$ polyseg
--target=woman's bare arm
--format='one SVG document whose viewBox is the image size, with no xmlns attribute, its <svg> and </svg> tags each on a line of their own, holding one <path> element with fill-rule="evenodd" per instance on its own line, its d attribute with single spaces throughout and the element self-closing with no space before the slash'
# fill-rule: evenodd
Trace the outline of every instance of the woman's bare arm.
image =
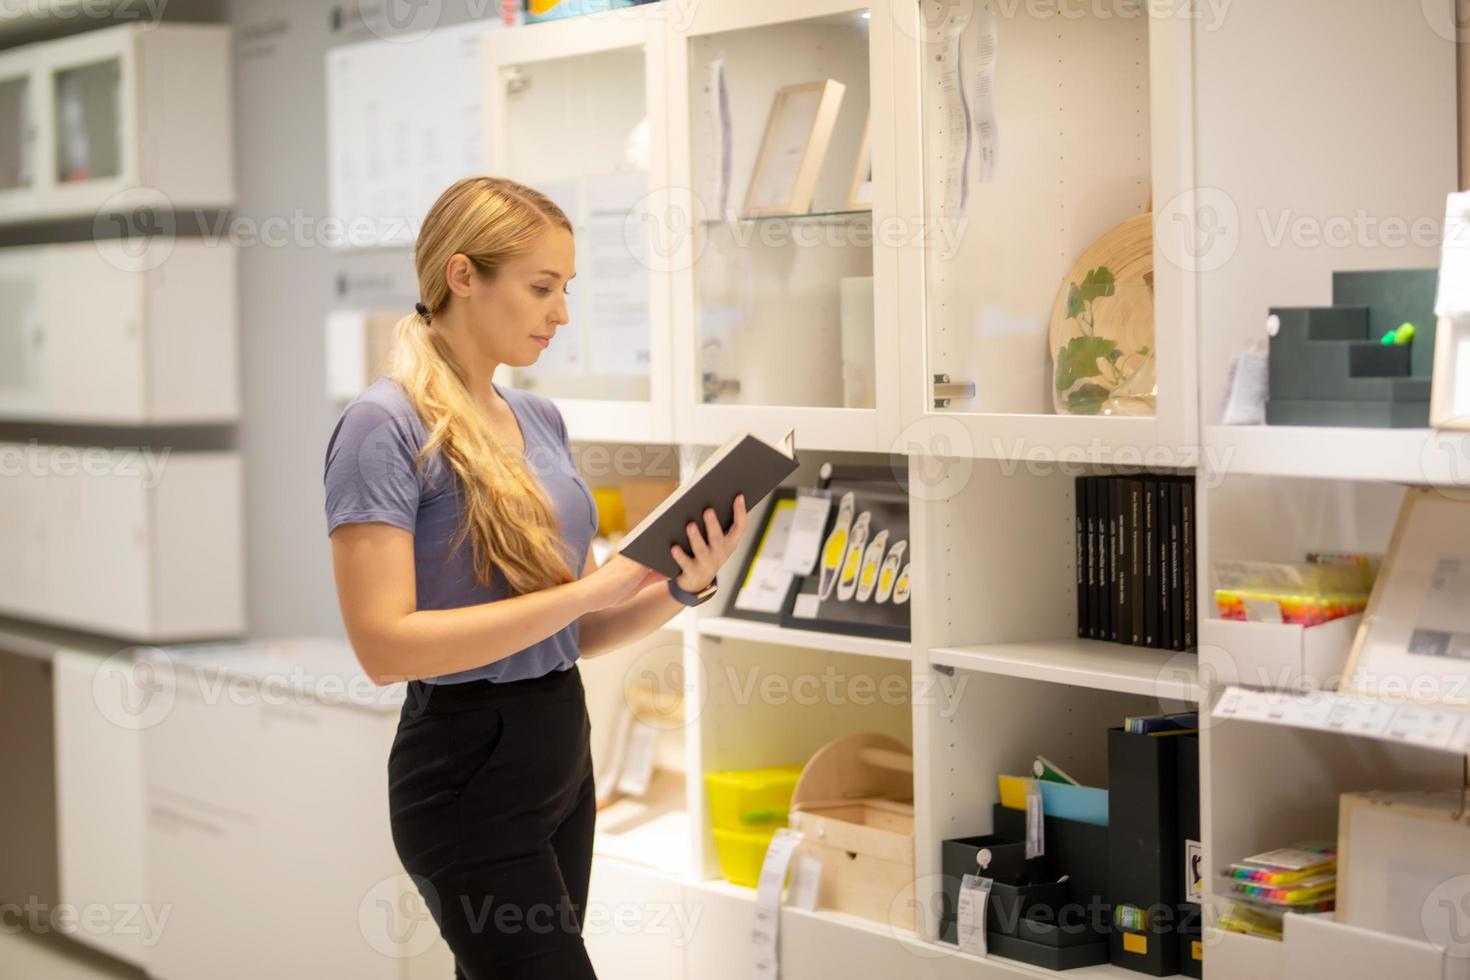
<svg viewBox="0 0 1470 980">
<path fill-rule="evenodd" d="M 550 636 L 583 615 L 616 604 L 660 576 L 623 557 L 610 562 L 591 576 L 536 592 L 472 606 L 443 610 L 418 610 L 412 534 L 383 522 L 341 525 L 332 533 L 333 561 L 340 608 L 349 639 L 366 673 L 377 685 L 458 672 L 496 662 Z"/>
<path fill-rule="evenodd" d="M 661 627 L 686 607 L 673 598 L 666 587 L 645 588 L 618 604 L 581 616 L 579 631 L 581 656 L 592 657 L 628 645 Z M 693 593 L 714 580 L 719 569 L 733 552 L 748 525 L 744 497 L 740 494 L 735 502 L 733 522 L 729 531 L 723 531 L 713 510 L 706 509 L 703 532 L 693 523 L 688 528 L 689 552 L 676 548 L 673 553 L 682 570 L 677 584 Z M 591 575 L 599 569 L 589 552 L 583 576 Z"/>
<path fill-rule="evenodd" d="M 686 607 L 673 598 L 665 585 L 661 582 L 654 586 L 649 586 L 617 606 L 581 615 L 579 629 L 579 649 L 582 657 L 590 658 L 628 645 L 667 623 Z M 583 573 L 584 577 L 593 574 L 598 568 L 590 550 Z"/>
</svg>

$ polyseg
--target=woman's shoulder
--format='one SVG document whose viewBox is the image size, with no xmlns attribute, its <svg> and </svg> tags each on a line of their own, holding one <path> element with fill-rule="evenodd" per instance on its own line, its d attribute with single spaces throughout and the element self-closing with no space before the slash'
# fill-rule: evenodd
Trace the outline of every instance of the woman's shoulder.
<svg viewBox="0 0 1470 980">
<path fill-rule="evenodd" d="M 407 452 L 415 452 L 424 442 L 426 435 L 422 422 L 406 390 L 394 379 L 383 377 L 376 380 L 343 407 L 329 446 L 329 455 L 339 442 L 358 444 L 371 440 L 377 444 L 385 434 Z"/>
<path fill-rule="evenodd" d="M 565 436 L 566 428 L 561 412 L 552 399 L 525 389 L 502 387 L 501 392 L 508 400 L 512 401 L 515 408 L 530 412 L 544 424 L 554 435 Z"/>
</svg>

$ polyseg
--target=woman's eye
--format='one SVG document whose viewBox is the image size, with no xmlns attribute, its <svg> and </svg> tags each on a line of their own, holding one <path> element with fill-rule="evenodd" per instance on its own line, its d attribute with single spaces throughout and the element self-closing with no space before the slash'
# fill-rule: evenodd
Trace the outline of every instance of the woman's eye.
<svg viewBox="0 0 1470 980">
<path fill-rule="evenodd" d="M 549 295 L 551 291 L 550 287 L 540 286 L 533 286 L 533 290 L 540 295 Z"/>
</svg>

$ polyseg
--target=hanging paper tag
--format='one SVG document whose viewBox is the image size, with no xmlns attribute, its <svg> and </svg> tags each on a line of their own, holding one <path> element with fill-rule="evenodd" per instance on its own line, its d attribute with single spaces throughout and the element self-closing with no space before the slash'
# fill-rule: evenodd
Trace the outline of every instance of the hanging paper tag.
<svg viewBox="0 0 1470 980">
<path fill-rule="evenodd" d="M 980 956 L 987 956 L 987 944 L 985 927 L 987 905 L 993 883 L 991 879 L 965 874 L 962 879 L 957 908 L 957 939 L 960 950 Z"/>
<path fill-rule="evenodd" d="M 773 836 L 766 852 L 758 882 L 754 923 L 751 935 L 754 957 L 754 974 L 757 980 L 776 980 L 779 976 L 779 959 L 778 940 L 781 896 L 786 874 L 797 846 L 801 840 L 801 834 L 789 828 L 779 828 Z"/>
<path fill-rule="evenodd" d="M 1027 860 L 1043 856 L 1045 852 L 1043 804 L 1039 782 L 1033 779 L 1028 782 L 1026 794 L 1026 837 L 1025 856 Z"/>
<path fill-rule="evenodd" d="M 1203 850 L 1201 842 L 1187 839 L 1185 843 L 1185 902 L 1202 904 L 1204 900 Z"/>
<path fill-rule="evenodd" d="M 807 910 L 814 910 L 817 904 L 822 868 L 821 859 L 811 855 L 799 855 L 795 860 L 788 901 L 789 905 Z"/>
<path fill-rule="evenodd" d="M 971 114 L 972 130 L 976 145 L 974 175 L 975 183 L 986 183 L 994 177 L 998 154 L 998 135 L 993 93 L 996 67 L 996 55 L 998 39 L 995 13 L 987 8 L 979 14 L 975 58 L 973 68 Z"/>
</svg>

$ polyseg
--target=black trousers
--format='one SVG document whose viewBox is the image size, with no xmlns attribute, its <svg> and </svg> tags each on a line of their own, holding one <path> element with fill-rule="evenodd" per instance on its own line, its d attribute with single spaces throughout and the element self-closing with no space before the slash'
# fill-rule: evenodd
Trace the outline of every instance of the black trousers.
<svg viewBox="0 0 1470 980">
<path fill-rule="evenodd" d="M 388 761 L 390 818 L 394 843 L 401 862 L 416 883 L 455 958 L 458 977 L 467 980 L 514 978 L 596 978 L 581 937 L 592 859 L 595 800 L 585 695 L 576 667 L 530 680 L 501 683 L 475 681 L 447 686 L 411 682 Z"/>
</svg>

